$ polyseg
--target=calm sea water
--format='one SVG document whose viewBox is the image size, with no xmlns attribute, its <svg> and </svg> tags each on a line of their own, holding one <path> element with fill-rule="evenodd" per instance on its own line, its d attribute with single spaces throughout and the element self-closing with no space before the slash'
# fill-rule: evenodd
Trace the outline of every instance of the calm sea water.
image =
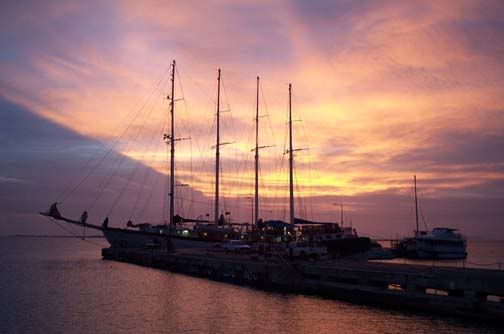
<svg viewBox="0 0 504 334">
<path fill-rule="evenodd" d="M 0 332 L 7 333 L 227 333 L 400 333 L 503 333 L 504 329 L 482 322 L 465 321 L 460 319 L 376 308 L 310 296 L 264 292 L 243 287 L 196 278 L 128 264 L 102 260 L 99 246 L 75 239 L 61 238 L 5 238 L 0 238 Z M 502 249 L 501 243 L 497 245 L 485 244 L 479 248 L 479 253 L 492 252 L 496 247 Z M 97 243 L 106 244 L 103 239 L 94 239 Z M 494 262 L 495 258 L 486 258 L 487 262 Z"/>
</svg>

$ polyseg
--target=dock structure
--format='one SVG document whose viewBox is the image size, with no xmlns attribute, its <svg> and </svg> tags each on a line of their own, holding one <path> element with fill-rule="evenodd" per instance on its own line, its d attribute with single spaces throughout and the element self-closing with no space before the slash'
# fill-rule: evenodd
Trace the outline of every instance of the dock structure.
<svg viewBox="0 0 504 334">
<path fill-rule="evenodd" d="M 488 320 L 504 323 L 504 271 L 466 268 L 436 267 L 416 265 L 337 260 L 301 261 L 292 261 L 278 254 L 254 255 L 231 255 L 220 252 L 190 251 L 169 253 L 165 251 L 112 248 L 103 248 L 102 253 L 103 259 L 122 261 L 220 281 L 272 290 L 312 294 L 359 303 L 388 307 L 423 311 Z"/>
</svg>

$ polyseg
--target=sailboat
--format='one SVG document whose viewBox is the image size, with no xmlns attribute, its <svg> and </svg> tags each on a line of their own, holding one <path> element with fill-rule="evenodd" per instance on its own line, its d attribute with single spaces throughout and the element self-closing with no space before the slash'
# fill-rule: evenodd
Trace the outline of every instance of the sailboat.
<svg viewBox="0 0 504 334">
<path fill-rule="evenodd" d="M 304 243 L 326 247 L 330 257 L 342 256 L 369 251 L 371 247 L 371 242 L 370 238 L 358 236 L 356 230 L 350 227 L 344 227 L 335 222 L 317 222 L 299 218 L 295 216 L 294 193 L 294 152 L 303 150 L 293 146 L 292 93 L 292 84 L 289 84 L 288 123 L 288 148 L 285 153 L 289 155 L 289 218 L 288 222 L 273 220 L 265 221 L 262 225 L 267 228 L 270 227 L 269 235 L 263 236 L 264 240 L 275 241 L 296 241 L 297 246 Z M 257 196 L 257 175 L 258 155 L 256 150 L 256 213 L 258 204 Z M 257 140 L 257 112 L 256 115 L 256 148 L 258 147 Z M 343 216 L 341 223 L 343 225 Z"/>
<path fill-rule="evenodd" d="M 229 143 L 220 143 L 220 103 L 221 69 L 218 70 L 217 117 L 216 169 L 215 174 L 215 222 L 201 219 L 188 219 L 174 213 L 175 185 L 175 142 L 186 138 L 175 138 L 175 82 L 176 64 L 175 59 L 171 65 L 171 95 L 167 96 L 170 101 L 170 114 L 171 126 L 169 135 L 164 135 L 170 146 L 170 178 L 169 201 L 169 219 L 168 224 L 153 225 L 149 223 L 135 224 L 128 220 L 127 228 L 114 228 L 108 226 L 108 216 L 101 225 L 87 223 L 87 212 L 84 212 L 80 220 L 63 217 L 57 207 L 57 203 L 53 204 L 47 212 L 40 212 L 41 215 L 60 221 L 82 227 L 101 231 L 112 247 L 129 248 L 161 248 L 165 249 L 210 248 L 214 243 L 234 238 L 237 234 L 233 228 L 224 226 L 225 221 L 223 215 L 219 215 L 219 179 L 220 147 Z M 191 227 L 183 226 L 190 223 Z"/>
<path fill-rule="evenodd" d="M 434 228 L 429 232 L 426 227 L 425 231 L 420 231 L 419 227 L 418 206 L 416 174 L 414 180 L 415 206 L 416 228 L 415 233 L 413 237 L 406 238 L 398 242 L 395 246 L 395 251 L 398 255 L 418 259 L 464 259 L 467 257 L 466 242 L 465 237 L 459 233 L 457 229 L 452 228 L 440 227 Z"/>
</svg>

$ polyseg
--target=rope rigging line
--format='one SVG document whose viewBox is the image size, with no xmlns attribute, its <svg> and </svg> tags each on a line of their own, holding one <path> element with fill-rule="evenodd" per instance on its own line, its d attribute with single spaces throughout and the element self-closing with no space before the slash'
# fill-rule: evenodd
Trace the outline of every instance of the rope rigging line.
<svg viewBox="0 0 504 334">
<path fill-rule="evenodd" d="M 133 204 L 132 210 L 129 216 L 129 220 L 131 220 L 134 214 L 137 209 L 142 193 L 143 194 L 145 187 L 148 182 L 148 180 L 152 174 L 154 174 L 152 170 L 146 168 L 144 174 L 141 184 L 141 188 L 140 190 L 137 194 L 134 205 Z M 159 140 L 156 147 L 155 152 L 152 156 L 148 164 L 148 166 L 152 166 L 155 159 L 157 157 L 161 147 L 163 147 L 164 141 L 160 140 Z M 164 128 L 166 128 L 168 119 L 168 115 L 167 115 L 162 126 Z"/>
<path fill-rule="evenodd" d="M 187 118 L 187 125 L 183 124 L 185 127 L 185 131 L 188 132 L 189 138 L 189 147 L 190 155 L 189 166 L 190 172 L 189 183 L 190 187 L 192 187 L 194 179 L 193 174 L 193 147 L 192 149 L 193 141 L 193 133 L 190 120 L 188 109 L 188 104 L 185 95 L 180 76 L 177 67 L 176 70 L 176 74 L 177 80 L 184 105 L 184 113 Z M 190 206 L 188 210 L 189 216 L 194 216 L 194 210 L 193 203 L 190 203 Z M 194 198 L 194 189 L 190 188 L 190 194 L 191 198 Z M 199 142 L 195 139 L 196 144 L 199 150 Z M 178 210 L 182 213 L 183 208 Z"/>
<path fill-rule="evenodd" d="M 187 76 L 191 82 L 193 82 L 196 87 L 205 95 L 208 105 L 209 103 L 212 107 L 212 111 L 215 111 L 216 101 L 214 97 L 215 94 L 209 95 L 188 73 Z M 179 81 L 179 85 L 180 85 L 184 103 L 186 107 L 185 111 L 186 111 L 187 116 L 188 120 L 189 118 L 187 111 L 188 110 L 187 105 L 187 101 L 184 95 L 184 93 L 181 84 L 181 77 L 178 72 L 180 68 L 180 66 L 179 65 L 176 69 L 177 77 Z M 202 150 L 198 140 L 197 141 L 197 137 L 194 138 L 195 142 L 197 146 L 200 156 L 204 156 L 204 152 Z M 204 138 L 208 138 L 210 133 L 208 131 L 207 135 L 203 136 Z M 204 122 L 204 124 L 208 124 L 210 122 Z M 211 145 L 207 145 L 204 147 L 208 147 Z M 191 125 L 189 128 L 192 129 Z M 206 148 L 205 153 L 207 150 Z"/>
<path fill-rule="evenodd" d="M 312 163 L 311 154 L 309 153 L 307 154 L 308 160 L 308 187 L 310 195 L 309 194 L 308 198 L 311 214 L 312 219 L 316 219 L 316 218 L 320 219 L 320 215 L 314 216 L 313 213 L 313 190 L 312 177 L 313 179 L 312 173 L 313 169 L 312 168 Z M 305 144 L 306 143 L 312 143 L 311 139 L 308 135 L 303 121 L 301 124 L 301 129 Z M 294 94 L 293 96 L 294 108 L 297 112 L 299 119 L 304 120 L 300 112 L 301 109 L 298 106 L 297 100 Z M 307 150 L 311 149 L 308 145 Z M 306 209 L 305 211 L 305 217 L 306 215 Z"/>
<path fill-rule="evenodd" d="M 210 160 L 213 146 L 212 145 L 212 135 L 215 131 L 216 127 L 216 116 L 215 112 L 216 108 L 216 99 L 210 98 L 207 103 L 210 104 L 204 109 L 212 111 L 209 113 L 205 113 L 205 115 L 213 115 L 206 121 L 204 121 L 204 124 L 213 124 L 209 127 L 203 127 L 207 130 L 199 133 L 202 133 L 202 137 L 206 139 L 206 143 L 202 146 L 196 138 L 195 142 L 199 153 L 200 158 L 198 166 L 195 169 L 197 175 L 211 175 L 212 171 L 209 170 L 210 165 L 206 161 Z M 212 199 L 208 196 L 208 201 L 205 206 L 211 207 L 212 203 Z M 207 182 L 213 187 L 214 185 L 213 178 L 210 178 L 211 181 Z M 216 89 L 214 89 L 214 96 L 216 92 Z M 202 149 L 203 146 L 206 149 Z"/>
<path fill-rule="evenodd" d="M 247 151 L 242 152 L 242 156 L 239 161 L 237 152 L 235 158 L 238 162 L 237 171 L 237 175 L 245 175 L 247 168 L 247 162 L 251 161 L 250 157 L 253 153 L 249 150 L 245 150 Z M 242 176 L 244 177 L 233 177 L 232 180 L 231 186 L 228 191 L 231 196 L 231 190 L 236 188 L 244 187 L 248 184 L 253 186 L 253 182 L 245 182 L 251 179 L 251 177 Z M 238 213 L 238 219 L 240 216 L 241 200 L 244 198 L 238 192 L 234 198 L 237 203 Z M 254 124 L 252 124 L 247 141 L 247 146 L 249 147 L 251 143 L 251 139 L 254 134 Z"/>
<path fill-rule="evenodd" d="M 219 171 L 222 187 L 220 198 L 222 199 L 222 205 L 225 213 L 228 210 L 226 209 L 228 202 L 228 194 L 230 194 L 230 187 L 225 187 L 223 182 L 227 180 L 224 175 L 223 166 L 221 162 Z M 227 107 L 226 111 L 230 113 L 231 123 L 233 120 L 231 110 L 224 81 L 224 77 L 221 73 L 221 79 L 222 92 L 224 93 L 225 101 Z M 225 118 L 221 120 L 221 124 L 224 130 L 229 130 L 229 128 Z M 232 136 L 233 142 L 236 142 L 236 138 Z"/>
<path fill-rule="evenodd" d="M 120 192 L 109 211 L 108 211 L 107 215 L 108 217 L 118 203 L 129 186 L 132 180 L 135 176 L 139 168 L 143 164 L 141 163 L 149 150 L 145 149 L 142 154 L 142 155 L 139 159 L 135 161 L 135 166 L 128 176 L 127 181 L 122 188 Z M 151 144 L 150 142 L 149 149 L 155 142 L 155 138 L 161 138 L 164 131 L 163 127 L 165 122 L 168 117 L 168 113 L 164 113 L 163 119 L 162 121 L 154 133 L 158 134 L 159 132 L 159 137 L 155 136 L 151 140 Z"/>
<path fill-rule="evenodd" d="M 279 194 L 284 192 L 287 186 L 289 179 L 288 175 L 285 172 L 286 169 L 285 164 L 286 160 L 285 155 L 286 150 L 287 152 L 288 130 L 288 98 L 285 102 L 285 109 L 287 112 L 285 113 L 284 128 L 283 134 L 284 134 L 282 150 L 280 154 L 280 165 L 277 171 L 277 175 L 276 179 L 284 181 L 276 184 L 274 194 L 273 207 L 279 208 L 283 207 L 284 209 L 279 212 L 278 211 L 279 219 L 285 220 L 286 210 L 287 205 L 288 207 L 288 197 Z"/>
<path fill-rule="evenodd" d="M 236 196 L 232 196 L 232 191 L 237 188 L 246 187 L 244 180 L 244 178 L 233 178 L 231 183 L 224 192 L 225 195 L 223 199 L 225 209 L 228 205 L 229 207 L 229 202 L 233 197 L 236 202 L 237 214 L 239 220 L 241 212 L 240 212 L 242 196 L 237 191 Z M 237 165 L 235 166 L 237 175 L 242 175 L 246 173 L 247 162 L 251 154 L 250 150 L 246 150 L 240 154 L 238 149 L 235 149 L 235 162 Z M 226 103 L 230 112 L 231 126 L 234 130 L 236 124 L 229 104 L 229 100 L 225 83 L 223 78 L 221 78 L 224 94 L 226 99 Z M 250 144 L 254 133 L 254 124 L 252 124 L 246 144 Z M 233 131 L 232 136 L 234 142 L 238 142 Z M 229 129 L 225 121 L 223 126 L 228 129 Z M 223 178 L 223 180 L 228 180 L 227 178 Z"/>
<path fill-rule="evenodd" d="M 138 219 L 143 216 L 146 209 L 148 205 L 151 201 L 154 191 L 156 187 L 154 186 L 158 184 L 158 182 L 154 182 L 158 179 L 154 178 L 153 181 L 154 181 L 150 189 L 150 190 L 149 194 L 144 203 L 141 210 L 138 215 Z M 160 177 L 160 174 L 158 174 L 158 177 Z M 165 212 L 167 211 L 165 210 L 164 210 Z M 164 202 L 166 202 L 165 200 Z"/>
<path fill-rule="evenodd" d="M 279 156 L 278 150 L 277 139 L 275 135 L 275 131 L 273 129 L 270 114 L 268 107 L 267 100 L 265 96 L 264 91 L 262 84 L 262 80 L 259 84 L 260 92 L 262 97 L 261 101 L 263 104 L 266 111 L 266 117 L 268 121 L 269 128 L 271 132 L 271 137 L 273 138 L 274 158 L 274 171 L 278 171 L 278 161 L 280 161 Z"/>
<path fill-rule="evenodd" d="M 213 136 L 216 130 L 216 122 L 217 116 L 216 112 L 217 102 L 215 98 L 208 102 L 212 105 L 207 109 L 211 109 L 211 113 L 207 113 L 212 116 L 212 126 L 208 128 L 207 132 L 203 137 L 207 139 L 207 143 L 203 146 L 207 148 L 200 154 L 201 158 L 201 165 L 199 169 L 199 175 L 206 175 L 210 176 L 209 184 L 215 189 L 215 181 L 213 177 L 215 172 L 213 169 L 215 165 L 206 162 L 209 161 L 213 161 L 213 151 L 215 148 Z M 209 208 L 212 208 L 213 202 L 212 196 L 208 196 L 208 203 L 206 203 Z M 217 89 L 215 88 L 212 95 L 215 96 Z M 209 124 L 210 122 L 205 123 Z"/>
<path fill-rule="evenodd" d="M 235 150 L 235 160 L 238 164 L 236 167 L 236 175 L 244 175 L 240 177 L 226 177 L 222 179 L 227 181 L 227 182 L 231 181 L 230 185 L 227 189 L 227 197 L 232 198 L 232 189 L 236 189 L 234 188 L 237 187 L 243 186 L 245 180 L 250 180 L 253 178 L 245 176 L 246 168 L 246 164 L 249 159 L 250 154 L 250 150 L 246 150 L 242 155 L 241 159 L 238 158 L 238 150 Z M 253 135 L 254 131 L 254 126 L 252 124 L 247 141 L 247 146 L 250 146 L 251 139 Z M 238 194 L 233 198 L 239 203 L 241 198 Z"/>
<path fill-rule="evenodd" d="M 70 230 L 66 228 L 56 220 L 52 218 L 48 217 L 47 217 L 49 221 L 53 222 L 63 230 L 68 233 L 72 236 L 80 239 L 83 241 L 88 242 L 92 244 L 101 248 L 105 248 L 106 246 L 96 242 L 86 239 Z"/>
<path fill-rule="evenodd" d="M 125 160 L 126 156 L 128 156 L 130 152 L 132 147 L 132 143 L 136 142 L 140 134 L 143 130 L 147 121 L 150 117 L 154 108 L 159 100 L 159 98 L 163 92 L 165 88 L 167 81 L 163 86 L 162 86 L 158 96 L 158 99 L 154 100 L 153 104 L 148 112 L 136 134 L 136 135 L 130 137 L 129 143 L 127 143 L 127 150 L 126 154 L 121 154 L 116 165 L 112 170 L 105 182 L 102 185 L 98 194 L 95 198 L 91 204 L 87 209 L 88 212 L 96 203 L 103 193 L 106 188 L 110 183 L 113 178 Z"/>
<path fill-rule="evenodd" d="M 188 102 L 186 99 L 182 83 L 182 79 L 178 71 L 180 67 L 176 69 L 178 83 L 184 104 L 184 117 L 180 118 L 184 130 L 189 133 L 190 138 L 189 143 L 190 156 L 189 163 L 189 185 L 191 186 L 189 189 L 191 199 L 194 199 L 196 192 L 193 188 L 195 180 L 194 177 L 194 173 L 198 173 L 197 175 L 207 174 L 208 173 L 206 160 L 209 159 L 208 156 L 211 152 L 210 147 L 210 142 L 211 134 L 216 129 L 213 127 L 203 127 L 208 128 L 205 132 L 199 131 L 200 136 L 196 135 L 189 114 L 189 109 Z M 210 105 L 213 111 L 215 110 L 216 102 L 213 98 L 208 95 L 195 80 L 190 77 L 189 78 L 203 94 Z M 195 165 L 193 154 L 193 141 L 195 143 L 200 159 L 197 167 Z M 208 143 L 205 150 L 202 149 L 202 146 L 198 137 L 202 137 L 207 139 Z M 188 209 L 189 216 L 194 216 L 194 206 L 191 202 Z M 182 200 L 177 203 L 177 210 L 184 210 L 184 204 Z M 210 120 L 206 121 L 202 120 L 204 125 L 211 124 Z M 215 117 L 212 117 L 213 121 L 215 125 Z"/>
<path fill-rule="evenodd" d="M 149 193 L 137 216 L 138 221 L 143 216 L 147 208 L 151 202 L 156 186 L 161 184 L 164 186 L 161 187 L 163 196 L 162 209 L 161 216 L 162 214 L 162 222 L 167 222 L 167 213 L 168 193 L 169 179 L 162 173 L 149 173 L 149 180 L 151 175 L 153 175 L 152 182 Z M 132 218 L 136 210 L 137 206 L 140 202 L 140 197 L 137 197 L 137 200 L 135 204 L 134 211 L 132 211 L 130 219 Z M 163 141 L 159 141 L 156 152 L 156 157 L 159 151 L 160 152 L 163 146 L 162 143 L 164 143 Z M 168 125 L 168 116 L 162 128 L 166 128 Z M 164 164 L 168 170 L 169 167 L 168 164 Z M 142 189 L 142 193 L 146 186 L 143 185 Z M 168 145 L 166 149 L 168 151 Z M 159 181 L 161 177 L 161 181 Z M 149 182 L 147 181 L 145 184 Z"/>
<path fill-rule="evenodd" d="M 67 193 L 69 194 L 62 195 L 58 202 L 62 203 L 68 199 L 72 194 L 80 188 L 84 183 L 96 170 L 101 164 L 109 155 L 113 150 L 135 121 L 148 103 L 152 97 L 154 93 L 166 76 L 169 70 L 169 67 L 161 76 L 150 93 L 145 101 L 137 112 L 134 117 L 108 150 L 105 154 L 91 170 Z M 86 165 L 85 170 L 91 163 L 98 155 L 101 149 L 105 147 L 106 141 L 103 141 L 100 150 L 98 150 L 96 154 L 89 159 Z M 129 114 L 133 113 L 135 109 L 133 109 Z"/>
</svg>

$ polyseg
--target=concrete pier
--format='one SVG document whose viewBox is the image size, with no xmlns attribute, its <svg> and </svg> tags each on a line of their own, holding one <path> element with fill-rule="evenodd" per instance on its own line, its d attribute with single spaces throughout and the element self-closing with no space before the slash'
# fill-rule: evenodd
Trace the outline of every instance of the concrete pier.
<svg viewBox="0 0 504 334">
<path fill-rule="evenodd" d="M 236 284 L 252 286 L 264 289 L 313 294 L 358 303 L 372 304 L 380 306 L 426 311 L 436 313 L 483 319 L 504 323 L 504 271 L 439 267 L 433 267 L 414 265 L 335 260 L 327 261 L 290 261 L 278 255 L 261 256 L 253 255 L 230 255 L 219 252 L 198 252 L 194 251 L 171 253 L 155 250 L 138 250 L 114 248 L 104 248 L 101 253 L 104 259 L 122 261 Z"/>
</svg>

